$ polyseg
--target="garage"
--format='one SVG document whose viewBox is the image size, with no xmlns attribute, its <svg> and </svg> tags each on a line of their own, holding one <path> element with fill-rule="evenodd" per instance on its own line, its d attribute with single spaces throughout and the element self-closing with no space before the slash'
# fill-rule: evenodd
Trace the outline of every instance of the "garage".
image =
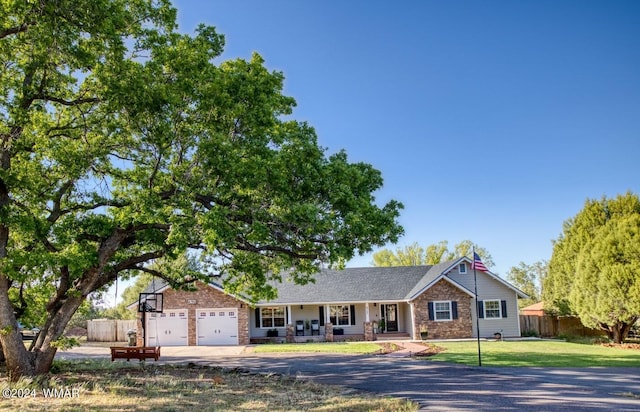
<svg viewBox="0 0 640 412">
<path fill-rule="evenodd" d="M 237 308 L 204 308 L 196 310 L 196 321 L 197 345 L 238 345 L 238 317 Z"/>
<path fill-rule="evenodd" d="M 166 310 L 161 313 L 147 313 L 146 331 L 147 341 L 147 346 L 188 346 L 188 313 L 187 309 L 175 309 L 173 310 Z"/>
</svg>

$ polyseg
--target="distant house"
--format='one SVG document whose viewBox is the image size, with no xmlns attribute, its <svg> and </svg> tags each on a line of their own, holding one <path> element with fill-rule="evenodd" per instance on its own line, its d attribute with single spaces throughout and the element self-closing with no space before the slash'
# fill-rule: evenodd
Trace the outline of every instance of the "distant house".
<svg viewBox="0 0 640 412">
<path fill-rule="evenodd" d="M 520 309 L 520 315 L 527 316 L 545 316 L 546 314 L 544 310 L 544 302 L 539 302 L 537 303 L 536 303 Z"/>
<path fill-rule="evenodd" d="M 315 282 L 304 285 L 297 285 L 287 281 L 277 284 L 278 297 L 270 301 L 262 301 L 252 306 L 244 298 L 227 294 L 220 283 L 198 284 L 198 291 L 176 291 L 165 284 L 157 285 L 155 292 L 163 293 L 164 307 L 162 313 L 145 313 L 146 346 L 199 345 L 243 345 L 253 341 L 267 339 L 277 333 L 280 338 L 290 341 L 354 339 L 374 340 L 382 333 L 400 338 L 420 339 L 420 332 L 427 330 L 429 338 L 438 339 L 476 337 L 476 316 L 482 337 L 490 337 L 499 332 L 506 337 L 520 336 L 520 329 L 517 300 L 528 296 L 492 272 L 477 271 L 478 305 L 475 304 L 474 276 L 470 260 L 465 257 L 431 266 L 351 268 L 341 270 L 321 270 L 315 277 Z M 142 329 L 141 317 L 138 323 Z"/>
<path fill-rule="evenodd" d="M 520 309 L 520 319 L 522 331 L 526 335 L 535 335 L 545 337 L 553 337 L 562 335 L 569 336 L 600 336 L 604 334 L 602 330 L 588 328 L 584 326 L 579 318 L 574 316 L 560 316 L 548 313 L 544 309 L 544 302 L 539 302 Z"/>
</svg>

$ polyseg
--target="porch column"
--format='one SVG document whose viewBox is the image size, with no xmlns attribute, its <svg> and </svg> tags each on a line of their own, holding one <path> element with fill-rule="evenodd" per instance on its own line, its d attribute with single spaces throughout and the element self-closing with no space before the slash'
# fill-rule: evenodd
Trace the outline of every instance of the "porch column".
<svg viewBox="0 0 640 412">
<path fill-rule="evenodd" d="M 286 341 L 287 343 L 291 343 L 295 342 L 294 333 L 292 322 L 292 309 L 291 305 L 288 305 L 286 311 L 286 320 L 285 331 Z"/>
<path fill-rule="evenodd" d="M 364 336 L 364 340 L 367 341 L 372 341 L 375 339 L 374 334 L 373 328 L 373 324 L 370 320 L 370 314 L 369 303 L 365 301 L 365 320 L 363 324 Z"/>
<path fill-rule="evenodd" d="M 325 320 L 324 319 L 325 326 L 330 320 L 329 305 L 327 304 L 326 303 L 324 312 Z"/>
<path fill-rule="evenodd" d="M 413 340 L 417 340 L 416 323 L 414 309 L 414 302 L 409 302 L 410 311 L 411 323 L 411 339 Z"/>
<path fill-rule="evenodd" d="M 367 301 L 365 304 L 365 322 L 370 322 L 370 315 L 369 304 Z"/>
</svg>

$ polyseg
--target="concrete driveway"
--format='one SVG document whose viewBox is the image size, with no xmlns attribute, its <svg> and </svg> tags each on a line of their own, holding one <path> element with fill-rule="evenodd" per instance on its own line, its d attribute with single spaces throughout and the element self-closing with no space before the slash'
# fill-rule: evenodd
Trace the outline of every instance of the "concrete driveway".
<svg viewBox="0 0 640 412">
<path fill-rule="evenodd" d="M 241 368 L 257 372 L 273 372 L 291 375 L 325 384 L 331 384 L 384 395 L 409 398 L 419 403 L 422 410 L 457 411 L 497 410 L 530 411 L 573 411 L 577 409 L 604 411 L 640 411 L 640 370 L 636 368 L 577 368 L 573 369 L 539 368 L 512 368 L 472 367 L 448 364 L 421 359 L 380 356 L 363 356 L 324 354 L 254 354 L 242 347 L 184 347 L 178 348 L 162 347 L 161 363 L 194 363 L 233 368 Z M 59 353 L 56 358 L 109 357 L 109 348 L 76 348 L 70 351 Z"/>
</svg>

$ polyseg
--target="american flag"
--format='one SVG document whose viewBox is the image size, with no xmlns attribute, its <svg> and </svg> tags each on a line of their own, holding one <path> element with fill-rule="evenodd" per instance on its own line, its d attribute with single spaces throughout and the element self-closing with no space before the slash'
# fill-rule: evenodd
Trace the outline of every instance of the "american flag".
<svg viewBox="0 0 640 412">
<path fill-rule="evenodd" d="M 472 265 L 472 269 L 475 269 L 487 272 L 488 270 L 481 260 L 480 256 L 476 253 L 474 251 L 474 260 Z"/>
</svg>

